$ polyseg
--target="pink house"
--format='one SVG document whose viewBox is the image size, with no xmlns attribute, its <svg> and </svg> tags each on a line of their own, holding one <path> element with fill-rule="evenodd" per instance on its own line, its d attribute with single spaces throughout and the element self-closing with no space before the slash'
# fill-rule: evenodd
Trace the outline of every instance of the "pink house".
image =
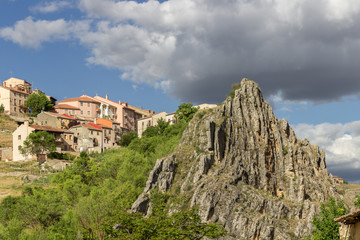
<svg viewBox="0 0 360 240">
<path fill-rule="evenodd" d="M 55 105 L 54 108 L 55 111 L 60 114 L 66 114 L 74 116 L 80 115 L 80 108 L 72 106 L 73 105 L 65 104 L 58 104 L 60 105 Z"/>
<path fill-rule="evenodd" d="M 109 118 L 114 121 L 119 123 L 121 127 L 126 129 L 135 131 L 136 129 L 136 125 L 135 116 L 136 118 L 135 110 L 130 108 L 127 103 L 116 102 L 109 100 L 108 96 L 107 94 L 105 98 L 99 96 L 95 96 L 94 99 L 95 99 L 101 103 L 101 105 L 100 110 L 101 108 L 100 116 L 103 118 Z"/>
<path fill-rule="evenodd" d="M 69 98 L 58 102 L 59 106 L 66 104 L 76 108 L 78 108 L 78 112 L 77 116 L 91 118 L 95 119 L 99 117 L 100 115 L 100 102 L 91 97 L 86 95 L 82 95 L 81 97 L 73 98 Z"/>
</svg>

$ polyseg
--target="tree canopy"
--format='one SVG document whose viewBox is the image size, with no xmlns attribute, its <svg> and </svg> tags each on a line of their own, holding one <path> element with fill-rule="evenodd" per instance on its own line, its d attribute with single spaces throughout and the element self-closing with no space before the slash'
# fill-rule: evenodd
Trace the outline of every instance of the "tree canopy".
<svg viewBox="0 0 360 240">
<path fill-rule="evenodd" d="M 52 152 L 56 150 L 55 140 L 54 136 L 45 131 L 38 131 L 40 132 L 35 132 L 30 134 L 24 142 L 22 147 L 21 145 L 19 148 L 21 154 L 26 155 L 30 154 L 32 155 L 36 155 L 39 160 L 39 158 L 40 154 L 44 154 L 48 152 Z"/>
<path fill-rule="evenodd" d="M 50 110 L 53 106 L 48 98 L 44 94 L 40 93 L 38 94 L 31 94 L 24 103 L 24 105 L 30 109 L 32 113 L 32 115 L 36 116 L 38 114 L 43 110 L 45 111 Z"/>
<path fill-rule="evenodd" d="M 195 107 L 194 108 L 192 103 L 184 103 L 180 104 L 175 114 L 175 117 L 180 121 L 184 121 L 189 122 L 197 111 L 198 111 L 198 108 Z"/>
</svg>

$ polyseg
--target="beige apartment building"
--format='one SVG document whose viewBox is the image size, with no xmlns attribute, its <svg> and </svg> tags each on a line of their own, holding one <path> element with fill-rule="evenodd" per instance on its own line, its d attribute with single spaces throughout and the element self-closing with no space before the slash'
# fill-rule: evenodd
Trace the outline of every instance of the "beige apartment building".
<svg viewBox="0 0 360 240">
<path fill-rule="evenodd" d="M 23 105 L 25 101 L 32 92 L 32 85 L 24 80 L 19 79 L 15 78 L 11 78 L 4 81 L 2 86 L 0 86 L 0 105 L 3 105 L 4 109 L 4 112 L 10 115 L 16 115 L 14 116 L 22 115 L 30 111 Z"/>
<path fill-rule="evenodd" d="M 91 151 L 97 152 L 101 152 L 102 135 L 102 129 L 100 128 L 95 127 L 88 124 L 82 124 L 71 127 L 70 129 L 68 129 L 74 133 L 74 150 L 78 152 L 84 151 L 93 152 Z"/>
<path fill-rule="evenodd" d="M 140 118 L 137 122 L 138 128 L 137 134 L 138 132 L 138 137 L 142 138 L 142 134 L 148 127 L 153 126 L 157 126 L 157 123 L 159 119 L 163 119 L 165 122 L 166 120 L 167 113 L 164 111 L 141 119 Z"/>
</svg>

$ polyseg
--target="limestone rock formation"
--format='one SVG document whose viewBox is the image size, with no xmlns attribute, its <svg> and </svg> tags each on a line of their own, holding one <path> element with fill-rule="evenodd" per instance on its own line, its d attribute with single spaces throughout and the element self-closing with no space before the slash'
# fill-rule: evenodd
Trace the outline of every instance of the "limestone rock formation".
<svg viewBox="0 0 360 240">
<path fill-rule="evenodd" d="M 220 222 L 229 233 L 224 239 L 302 239 L 311 233 L 311 221 L 313 216 L 319 209 L 319 203 L 332 196 L 337 196 L 336 189 L 326 169 L 325 157 L 324 152 L 317 147 L 312 145 L 306 140 L 297 139 L 294 132 L 286 120 L 280 120 L 273 114 L 271 106 L 265 101 L 257 84 L 251 80 L 243 79 L 233 98 L 229 97 L 215 109 L 201 110 L 196 114 L 183 134 L 179 145 L 171 156 L 158 160 L 153 170 L 150 174 L 145 190 L 133 205 L 133 211 L 142 212 L 146 215 L 150 211 L 149 200 L 152 189 L 158 189 L 163 192 L 169 191 L 176 194 L 189 197 L 189 206 L 198 206 L 200 216 L 204 222 Z"/>
</svg>

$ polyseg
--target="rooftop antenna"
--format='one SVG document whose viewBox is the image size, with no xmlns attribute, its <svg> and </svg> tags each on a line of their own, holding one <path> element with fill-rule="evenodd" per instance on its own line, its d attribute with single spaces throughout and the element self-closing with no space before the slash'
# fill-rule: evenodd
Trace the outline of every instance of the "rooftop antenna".
<svg viewBox="0 0 360 240">
<path fill-rule="evenodd" d="M 8 72 L 10 73 L 10 77 L 13 77 L 13 72 L 12 71 Z"/>
</svg>

